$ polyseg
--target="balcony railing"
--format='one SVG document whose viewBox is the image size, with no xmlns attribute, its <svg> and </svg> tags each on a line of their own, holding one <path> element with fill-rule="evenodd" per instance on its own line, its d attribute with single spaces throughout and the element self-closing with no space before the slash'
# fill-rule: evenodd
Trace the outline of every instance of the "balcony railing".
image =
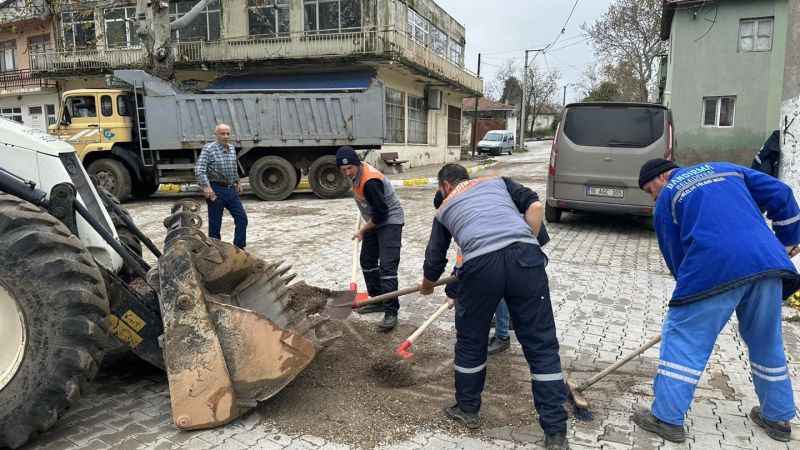
<svg viewBox="0 0 800 450">
<path fill-rule="evenodd" d="M 17 0 L 0 9 L 0 25 L 10 24 L 11 23 L 35 19 L 44 19 L 48 17 L 50 13 L 50 8 L 45 0 Z"/>
<path fill-rule="evenodd" d="M 37 92 L 46 89 L 51 89 L 56 87 L 55 81 L 46 79 L 42 74 L 30 72 L 32 71 L 26 69 L 19 70 L 0 72 L 0 94 L 6 95 L 20 93 Z"/>
<path fill-rule="evenodd" d="M 371 56 L 395 60 L 414 67 L 427 75 L 456 83 L 473 92 L 483 92 L 483 82 L 476 75 L 409 38 L 405 32 L 390 29 L 379 31 L 361 31 L 325 34 L 302 34 L 279 37 L 247 37 L 207 42 L 203 41 L 179 42 L 176 47 L 176 61 L 178 66 L 208 63 L 260 61 L 275 59 L 304 59 Z M 144 49 L 119 49 L 93 50 L 62 51 L 31 54 L 31 69 L 40 72 L 69 73 L 92 70 L 108 70 L 122 68 L 140 68 L 146 65 L 146 55 Z"/>
</svg>

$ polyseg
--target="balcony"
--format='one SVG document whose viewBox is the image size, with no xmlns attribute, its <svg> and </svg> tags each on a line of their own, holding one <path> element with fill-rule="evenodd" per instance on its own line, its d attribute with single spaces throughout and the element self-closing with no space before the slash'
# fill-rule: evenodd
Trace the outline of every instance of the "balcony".
<svg viewBox="0 0 800 450">
<path fill-rule="evenodd" d="M 50 13 L 50 8 L 45 0 L 13 0 L 10 2 L 0 2 L 1 3 L 9 3 L 3 7 L 0 7 L 0 25 L 10 24 L 12 23 L 30 20 L 46 19 Z"/>
<path fill-rule="evenodd" d="M 34 73 L 26 69 L 24 70 L 19 70 L 0 72 L 0 96 L 9 95 L 16 95 L 28 93 L 33 93 L 56 88 L 55 82 L 44 78 L 43 74 Z"/>
<path fill-rule="evenodd" d="M 177 67 L 197 65 L 203 63 L 230 63 L 273 60 L 303 60 L 347 57 L 396 61 L 428 76 L 458 85 L 462 89 L 472 94 L 483 92 L 483 81 L 471 72 L 412 40 L 405 32 L 390 29 L 379 31 L 373 30 L 326 34 L 302 34 L 279 37 L 248 37 L 215 41 L 178 42 L 176 50 Z M 103 50 L 91 49 L 89 50 L 63 51 L 30 54 L 31 69 L 37 72 L 66 75 L 91 71 L 106 71 L 123 68 L 145 68 L 146 54 L 143 49 L 115 49 Z"/>
</svg>

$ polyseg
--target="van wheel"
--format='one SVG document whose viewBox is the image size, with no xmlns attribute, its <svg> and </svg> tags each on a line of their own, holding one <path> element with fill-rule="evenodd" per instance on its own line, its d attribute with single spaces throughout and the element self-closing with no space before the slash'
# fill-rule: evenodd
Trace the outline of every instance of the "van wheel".
<svg viewBox="0 0 800 450">
<path fill-rule="evenodd" d="M 132 183 L 131 176 L 127 168 L 118 160 L 107 158 L 103 158 L 92 162 L 87 168 L 88 174 L 96 179 L 98 184 L 117 198 L 121 202 L 125 202 L 130 198 L 132 190 Z"/>
<path fill-rule="evenodd" d="M 557 223 L 561 221 L 562 210 L 558 208 L 549 205 L 545 205 L 545 218 L 548 223 Z"/>
<path fill-rule="evenodd" d="M 268 201 L 280 201 L 285 199 L 291 195 L 297 185 L 297 178 L 295 167 L 287 160 L 279 156 L 264 156 L 256 161 L 250 170 L 249 178 L 251 188 L 260 199 Z"/>
</svg>

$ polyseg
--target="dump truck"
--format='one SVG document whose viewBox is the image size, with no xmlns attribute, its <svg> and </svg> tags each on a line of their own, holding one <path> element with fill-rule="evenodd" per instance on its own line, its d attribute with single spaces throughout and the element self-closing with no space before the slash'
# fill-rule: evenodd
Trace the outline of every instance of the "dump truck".
<svg viewBox="0 0 800 450">
<path fill-rule="evenodd" d="M 116 199 L 93 182 L 70 143 L 0 117 L 0 339 L 0 447 L 16 448 L 54 425 L 62 413 L 77 400 L 84 385 L 95 375 L 105 352 L 125 345 L 142 360 L 167 371 L 174 424 L 181 429 L 202 429 L 226 424 L 261 401 L 270 398 L 290 383 L 337 334 L 325 316 L 309 309 L 294 293 L 289 265 L 263 260 L 232 245 L 207 237 L 201 230 L 200 205 L 190 200 L 179 201 L 165 215 L 166 238 L 162 250 L 143 234 Z M 152 253 L 157 263 L 151 267 L 142 255 L 145 248 Z"/>
<path fill-rule="evenodd" d="M 190 93 L 179 90 L 174 85 L 140 70 L 116 70 L 108 83 L 119 88 L 73 90 L 65 92 L 56 123 L 50 126 L 49 132 L 72 144 L 90 175 L 96 178 L 101 186 L 123 202 L 130 197 L 148 197 L 163 183 L 195 183 L 194 167 L 203 145 L 214 140 L 214 127 L 221 122 L 232 127 L 232 142 L 237 149 L 241 175 L 249 178 L 250 189 L 262 200 L 283 200 L 295 190 L 305 174 L 314 193 L 321 198 L 334 198 L 349 192 L 349 183 L 339 172 L 335 164 L 335 152 L 339 146 L 348 145 L 358 149 L 380 149 L 384 139 L 384 90 L 381 82 L 372 76 L 361 88 L 346 91 L 275 93 L 251 93 L 246 90 Z"/>
</svg>

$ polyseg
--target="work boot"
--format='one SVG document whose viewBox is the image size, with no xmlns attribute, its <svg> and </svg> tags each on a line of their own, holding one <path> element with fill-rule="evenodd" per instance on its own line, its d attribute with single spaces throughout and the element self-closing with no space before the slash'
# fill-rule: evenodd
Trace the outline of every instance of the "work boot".
<svg viewBox="0 0 800 450">
<path fill-rule="evenodd" d="M 631 416 L 632 421 L 643 429 L 656 434 L 666 440 L 676 443 L 683 443 L 686 439 L 685 431 L 683 427 L 669 424 L 662 421 L 653 415 L 650 411 L 645 409 L 638 412 Z"/>
<path fill-rule="evenodd" d="M 567 432 L 548 434 L 545 435 L 545 448 L 548 450 L 565 450 L 569 449 L 569 447 L 566 433 Z"/>
<path fill-rule="evenodd" d="M 472 413 L 463 411 L 458 404 L 449 407 L 444 408 L 444 412 L 446 416 L 456 421 L 461 423 L 470 429 L 478 429 L 480 426 L 480 420 L 478 412 Z"/>
<path fill-rule="evenodd" d="M 764 429 L 769 437 L 777 441 L 784 442 L 789 442 L 791 439 L 791 424 L 787 421 L 771 421 L 763 417 L 759 406 L 755 406 L 751 409 L 750 416 L 751 420 L 763 429 Z"/>
<path fill-rule="evenodd" d="M 397 314 L 386 312 L 382 321 L 378 326 L 379 330 L 384 332 L 388 332 L 392 330 L 396 327 L 398 322 L 398 318 Z"/>
<path fill-rule="evenodd" d="M 354 310 L 359 314 L 365 314 L 380 313 L 385 312 L 385 305 L 381 304 L 373 304 L 367 305 Z"/>
<path fill-rule="evenodd" d="M 493 336 L 490 340 L 488 346 L 488 354 L 492 355 L 506 351 L 510 348 L 510 338 L 508 337 L 504 338 L 496 336 Z"/>
</svg>

